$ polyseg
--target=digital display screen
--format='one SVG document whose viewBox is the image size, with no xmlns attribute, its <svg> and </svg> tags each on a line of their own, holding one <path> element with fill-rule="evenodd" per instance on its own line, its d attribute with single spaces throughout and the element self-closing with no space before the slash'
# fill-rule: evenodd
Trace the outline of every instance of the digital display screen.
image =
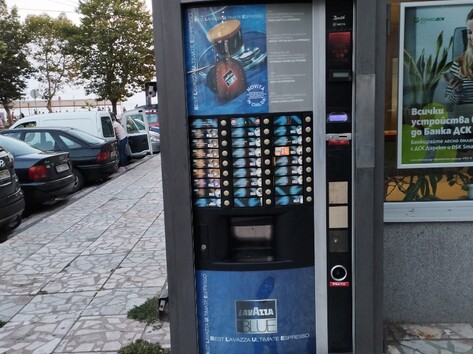
<svg viewBox="0 0 473 354">
<path fill-rule="evenodd" d="M 349 119 L 348 114 L 344 112 L 333 112 L 329 114 L 328 117 L 327 121 L 332 123 L 335 122 L 347 122 Z"/>
</svg>

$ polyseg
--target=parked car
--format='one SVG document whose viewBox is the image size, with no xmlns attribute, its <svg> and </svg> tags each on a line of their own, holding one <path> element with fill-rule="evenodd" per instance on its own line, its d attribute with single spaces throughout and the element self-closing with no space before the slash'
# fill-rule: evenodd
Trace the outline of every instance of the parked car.
<svg viewBox="0 0 473 354">
<path fill-rule="evenodd" d="M 13 229 L 21 223 L 21 219 L 25 206 L 25 202 L 23 193 L 20 187 L 19 181 L 14 169 L 14 160 L 13 155 L 6 150 L 0 145 L 0 231 Z"/>
<path fill-rule="evenodd" d="M 157 126 L 158 130 L 160 125 L 159 119 L 158 104 L 152 104 L 150 105 L 143 105 L 136 108 L 143 110 L 145 112 L 150 129 Z"/>
<path fill-rule="evenodd" d="M 151 143 L 151 148 L 153 153 L 157 153 L 160 152 L 160 135 L 159 126 L 155 126 L 153 127 L 149 126 L 149 131 L 148 131 L 150 143 Z M 143 120 L 142 118 L 135 118 L 137 117 L 133 118 L 133 122 L 136 126 L 139 131 L 145 131 L 146 129 L 146 124 Z"/>
<path fill-rule="evenodd" d="M 105 179 L 117 171 L 118 167 L 118 157 L 117 144 L 116 140 L 109 141 L 99 138 L 81 130 L 73 128 L 60 127 L 56 128 L 19 128 L 12 130 L 3 131 L 0 134 L 7 135 L 23 141 L 36 148 L 47 151 L 59 151 L 68 152 L 72 163 L 73 168 L 72 172 L 75 178 L 74 192 L 82 188 L 85 183 Z"/>
<path fill-rule="evenodd" d="M 95 136 L 108 140 L 115 140 L 116 138 L 112 123 L 112 119 L 113 113 L 105 111 L 80 111 L 76 112 L 64 112 L 50 113 L 30 116 L 20 119 L 11 126 L 9 129 L 39 127 L 71 127 L 85 131 Z"/>
<path fill-rule="evenodd" d="M 48 152 L 37 149 L 17 139 L 8 136 L 0 135 L 0 145 L 9 151 L 14 156 L 14 168 L 25 197 L 26 208 L 62 197 L 65 197 L 73 191 L 75 181 L 75 177 L 72 173 L 72 165 L 67 152 Z"/>
<path fill-rule="evenodd" d="M 153 153 L 151 138 L 151 134 L 146 119 L 146 115 L 142 109 L 134 109 L 123 113 L 120 120 L 121 125 L 124 127 L 128 137 L 128 155 L 134 158 L 140 158 Z"/>
</svg>

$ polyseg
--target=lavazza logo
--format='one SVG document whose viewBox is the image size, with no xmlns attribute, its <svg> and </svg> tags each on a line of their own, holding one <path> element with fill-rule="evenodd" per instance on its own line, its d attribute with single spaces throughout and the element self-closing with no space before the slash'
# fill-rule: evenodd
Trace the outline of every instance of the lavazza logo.
<svg viewBox="0 0 473 354">
<path fill-rule="evenodd" d="M 236 301 L 236 323 L 237 333 L 246 334 L 262 334 L 277 333 L 278 330 L 277 325 L 277 299 L 267 299 L 265 300 L 256 300 Z"/>
</svg>

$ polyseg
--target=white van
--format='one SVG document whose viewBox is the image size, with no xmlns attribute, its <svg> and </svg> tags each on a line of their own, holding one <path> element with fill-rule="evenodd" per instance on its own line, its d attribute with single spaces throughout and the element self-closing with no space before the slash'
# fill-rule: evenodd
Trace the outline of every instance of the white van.
<svg viewBox="0 0 473 354">
<path fill-rule="evenodd" d="M 18 128 L 39 127 L 71 127 L 85 131 L 95 136 L 109 140 L 115 140 L 116 138 L 112 123 L 112 113 L 105 111 L 80 111 L 78 112 L 63 112 L 34 115 L 20 119 L 11 126 L 10 129 Z"/>
</svg>

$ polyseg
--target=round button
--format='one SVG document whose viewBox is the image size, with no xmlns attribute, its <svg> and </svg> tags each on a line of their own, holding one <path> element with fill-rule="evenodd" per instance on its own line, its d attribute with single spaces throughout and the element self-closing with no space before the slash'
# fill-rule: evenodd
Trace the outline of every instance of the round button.
<svg viewBox="0 0 473 354">
<path fill-rule="evenodd" d="M 312 182 L 312 178 L 311 177 L 307 177 L 306 180 L 308 183 Z"/>
<path fill-rule="evenodd" d="M 272 174 L 271 173 L 271 170 L 267 169 L 266 171 L 265 169 L 265 174 L 268 175 Z"/>
<path fill-rule="evenodd" d="M 227 134 L 227 131 L 223 130 L 225 131 L 222 131 L 221 135 L 224 136 L 228 135 Z"/>
<path fill-rule="evenodd" d="M 228 164 L 228 160 L 227 162 L 226 160 L 222 162 L 223 166 L 226 166 L 224 167 L 228 166 L 229 162 Z"/>
<path fill-rule="evenodd" d="M 307 147 L 306 150 L 307 153 L 309 153 L 313 150 L 309 147 Z"/>
<path fill-rule="evenodd" d="M 311 157 L 307 157 L 306 160 L 307 163 L 310 163 L 312 161 Z"/>
<path fill-rule="evenodd" d="M 310 122 L 311 121 L 311 117 L 310 116 L 306 116 L 305 119 L 306 122 Z"/>
<path fill-rule="evenodd" d="M 229 186 L 229 181 L 224 181 L 223 184 L 226 188 L 227 187 Z"/>
<path fill-rule="evenodd" d="M 271 160 L 270 159 L 266 159 L 265 162 L 266 165 L 270 165 L 271 164 Z"/>
<path fill-rule="evenodd" d="M 345 280 L 347 276 L 347 272 L 346 268 L 341 265 L 337 265 L 332 268 L 330 273 L 333 280 L 337 281 L 341 281 Z"/>
<path fill-rule="evenodd" d="M 227 206 L 231 205 L 230 204 L 230 201 L 226 200 L 225 202 L 224 200 L 224 205 Z"/>
<path fill-rule="evenodd" d="M 228 142 L 224 140 L 223 142 L 222 140 L 222 146 L 227 146 L 228 144 Z"/>
<path fill-rule="evenodd" d="M 265 182 L 265 184 L 269 186 L 270 184 L 271 186 L 271 179 L 266 179 Z"/>
<path fill-rule="evenodd" d="M 311 141 L 311 138 L 309 137 L 308 137 L 304 140 L 308 143 L 312 142 Z"/>
<path fill-rule="evenodd" d="M 226 126 L 227 122 L 225 120 L 221 120 L 220 123 L 222 126 Z"/>
<path fill-rule="evenodd" d="M 224 191 L 223 195 L 224 193 L 224 196 L 229 196 L 230 194 L 230 192 L 228 191 Z"/>
<path fill-rule="evenodd" d="M 307 202 L 311 203 L 310 202 L 312 201 L 312 197 L 308 197 L 306 198 Z"/>
<path fill-rule="evenodd" d="M 312 193 L 312 188 L 311 187 L 307 187 L 306 190 L 306 191 L 310 193 L 311 191 Z"/>
<path fill-rule="evenodd" d="M 269 189 L 265 191 L 266 195 L 271 195 L 271 189 L 270 191 Z"/>
<path fill-rule="evenodd" d="M 270 155 L 271 151 L 269 149 L 265 149 L 267 150 L 264 150 L 265 155 Z"/>
<path fill-rule="evenodd" d="M 206 251 L 207 247 L 206 244 L 202 244 L 201 247 L 201 251 Z"/>
<path fill-rule="evenodd" d="M 311 167 L 307 167 L 306 170 L 306 172 L 310 173 L 312 171 Z"/>
<path fill-rule="evenodd" d="M 269 139 L 265 139 L 264 142 L 265 145 L 269 145 L 270 144 L 270 140 Z"/>
<path fill-rule="evenodd" d="M 270 132 L 270 130 L 268 129 L 264 129 L 263 133 L 264 131 L 264 134 L 268 135 Z"/>
<path fill-rule="evenodd" d="M 266 124 L 270 124 L 268 123 L 270 122 L 268 118 L 266 118 L 262 121 Z"/>
<path fill-rule="evenodd" d="M 222 154 L 222 156 L 228 156 L 228 152 L 227 151 L 223 151 Z"/>
<path fill-rule="evenodd" d="M 228 176 L 229 172 L 227 171 L 223 171 L 223 176 Z"/>
<path fill-rule="evenodd" d="M 308 133 L 312 132 L 311 131 L 311 128 L 310 127 L 306 127 L 305 131 Z"/>
</svg>

